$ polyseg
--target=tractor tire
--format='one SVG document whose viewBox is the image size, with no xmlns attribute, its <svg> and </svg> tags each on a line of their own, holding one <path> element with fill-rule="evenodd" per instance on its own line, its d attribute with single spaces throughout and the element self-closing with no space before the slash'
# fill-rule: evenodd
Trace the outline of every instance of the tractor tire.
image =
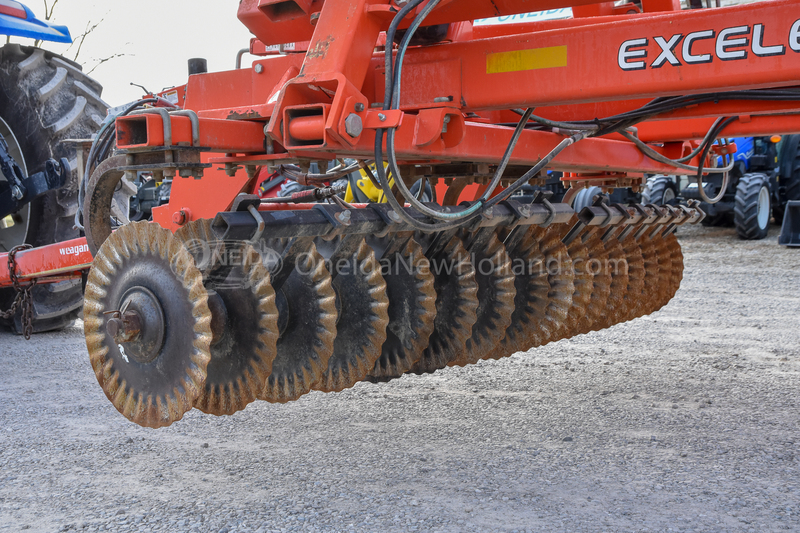
<svg viewBox="0 0 800 533">
<path fill-rule="evenodd" d="M 748 240 L 765 238 L 768 232 L 771 213 L 770 207 L 771 199 L 769 181 L 768 176 L 762 173 L 748 173 L 740 178 L 736 189 L 734 213 L 734 223 L 739 237 Z"/>
<path fill-rule="evenodd" d="M 63 141 L 70 139 L 88 139 L 98 130 L 107 113 L 107 106 L 100 97 L 102 86 L 81 72 L 81 66 L 65 58 L 38 48 L 9 44 L 0 48 L 0 88 L 4 97 L 0 100 L 0 131 L 8 143 L 13 157 L 28 175 L 41 171 L 48 159 L 67 158 L 72 170 L 65 186 L 59 190 L 49 191 L 6 219 L 0 227 L 0 254 L 17 245 L 26 243 L 36 247 L 77 238 L 81 235 L 74 225 L 74 216 L 78 208 L 78 177 L 76 147 Z M 34 333 L 59 329 L 71 324 L 79 314 L 83 300 L 80 280 L 38 286 L 33 289 Z M 6 310 L 15 296 L 13 289 L 2 289 L 0 293 L 0 310 Z M 20 333 L 22 328 L 20 311 L 17 316 L 1 323 Z"/>
<path fill-rule="evenodd" d="M 786 162 L 789 166 L 786 170 L 791 173 L 787 178 L 783 173 L 780 179 L 784 189 L 784 195 L 780 202 L 773 207 L 773 214 L 776 225 L 782 225 L 787 201 L 800 200 L 800 150 L 795 144 L 793 154 L 786 154 L 786 157 L 791 159 L 791 162 Z"/>
<path fill-rule="evenodd" d="M 661 175 L 650 177 L 647 181 L 644 189 L 642 192 L 642 204 L 654 204 L 659 206 L 668 204 L 677 197 L 676 189 L 674 183 L 670 177 Z"/>
<path fill-rule="evenodd" d="M 711 215 L 707 215 L 701 222 L 702 225 L 706 227 L 711 227 L 728 226 L 731 224 L 727 217 L 728 213 L 720 213 L 722 214 Z"/>
</svg>

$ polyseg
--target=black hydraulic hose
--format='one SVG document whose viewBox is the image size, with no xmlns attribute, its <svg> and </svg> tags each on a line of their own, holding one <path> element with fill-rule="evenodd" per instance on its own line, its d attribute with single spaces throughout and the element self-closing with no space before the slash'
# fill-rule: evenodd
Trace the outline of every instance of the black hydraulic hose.
<svg viewBox="0 0 800 533">
<path fill-rule="evenodd" d="M 425 0 L 412 0 L 400 9 L 391 22 L 389 27 L 386 32 L 385 57 L 385 87 L 384 104 L 383 109 L 386 110 L 390 109 L 392 92 L 393 94 L 394 81 L 393 77 L 394 73 L 393 60 L 393 43 L 396 32 L 399 25 L 408 14 Z"/>
</svg>

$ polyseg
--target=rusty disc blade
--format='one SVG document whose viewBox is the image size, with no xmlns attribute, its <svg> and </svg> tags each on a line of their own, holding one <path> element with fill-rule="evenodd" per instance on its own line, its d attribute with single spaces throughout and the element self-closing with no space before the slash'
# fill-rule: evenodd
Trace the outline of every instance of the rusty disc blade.
<svg viewBox="0 0 800 533">
<path fill-rule="evenodd" d="M 572 262 L 561 239 L 563 228 L 552 226 L 546 229 L 534 226 L 526 231 L 524 235 L 515 246 L 506 248 L 512 260 L 512 271 L 515 275 L 515 310 L 504 337 L 484 359 L 497 359 L 511 355 L 518 351 L 526 351 L 532 347 L 540 346 L 553 336 L 564 323 L 572 301 L 572 295 L 574 291 Z"/>
<path fill-rule="evenodd" d="M 362 238 L 352 245 L 342 243 L 349 248 L 343 253 L 335 253 L 331 261 L 334 287 L 339 305 L 339 316 L 333 352 L 321 381 L 314 389 L 326 392 L 340 391 L 362 381 L 374 367 L 387 336 L 386 329 L 389 322 L 387 288 L 374 252 Z"/>
<path fill-rule="evenodd" d="M 429 259 L 434 280 L 434 286 L 437 296 L 435 326 L 428 345 L 411 371 L 418 374 L 429 373 L 442 368 L 464 351 L 467 341 L 472 334 L 472 329 L 477 319 L 476 311 L 478 307 L 478 285 L 475 278 L 475 270 L 472 264 L 469 253 L 458 236 L 453 236 L 441 250 Z"/>
<path fill-rule="evenodd" d="M 541 251 L 539 241 L 541 228 L 531 227 L 525 230 L 521 238 L 506 248 L 512 264 L 512 270 L 515 275 L 515 289 L 514 308 L 511 321 L 503 337 L 497 344 L 494 349 L 482 358 L 487 359 L 498 359 L 509 356 L 520 350 L 528 330 L 534 328 L 537 323 L 543 320 L 546 312 L 550 287 L 545 266 L 545 258 Z"/>
<path fill-rule="evenodd" d="M 548 294 L 548 304 L 543 322 L 531 333 L 528 340 L 530 347 L 539 346 L 557 338 L 558 331 L 565 325 L 568 314 L 572 304 L 572 297 L 575 291 L 574 282 L 574 267 L 566 246 L 562 241 L 565 229 L 563 225 L 552 225 L 545 230 L 540 243 L 541 250 L 545 258 L 545 264 L 550 288 Z"/>
<path fill-rule="evenodd" d="M 464 350 L 447 364 L 454 366 L 463 366 L 476 363 L 492 350 L 500 342 L 510 324 L 515 307 L 514 300 L 516 292 L 514 276 L 511 270 L 511 260 L 498 236 L 494 233 L 487 242 L 474 251 L 472 255 L 478 288 L 477 296 L 478 306 L 476 313 L 477 318 Z"/>
<path fill-rule="evenodd" d="M 574 334 L 580 334 L 592 331 L 595 323 L 601 320 L 606 312 L 608 299 L 611 291 L 612 276 L 610 271 L 607 267 L 608 263 L 608 252 L 600 237 L 600 230 L 593 228 L 582 234 L 581 238 L 587 248 L 589 259 L 585 267 L 593 274 L 592 287 L 592 292 L 584 315 L 579 322 Z"/>
<path fill-rule="evenodd" d="M 683 255 L 679 244 L 675 235 L 671 234 L 664 238 L 659 234 L 651 238 L 658 258 L 660 271 L 661 285 L 658 297 L 653 303 L 653 308 L 651 312 L 655 312 L 665 306 L 670 301 L 677 291 L 682 280 L 683 272 Z"/>
<path fill-rule="evenodd" d="M 642 253 L 645 275 L 645 293 L 642 299 L 642 305 L 638 312 L 638 316 L 643 316 L 654 312 L 657 308 L 658 302 L 663 300 L 666 296 L 668 276 L 668 270 L 662 267 L 659 261 L 659 252 L 653 240 L 646 233 L 637 240 Z"/>
<path fill-rule="evenodd" d="M 298 255 L 291 272 L 280 287 L 275 287 L 277 305 L 279 317 L 278 321 L 280 336 L 277 342 L 277 353 L 272 366 L 272 371 L 258 399 L 276 403 L 283 403 L 294 400 L 308 392 L 321 381 L 333 351 L 337 319 L 336 298 L 330 274 L 321 255 L 317 251 L 313 243 L 309 243 L 308 249 Z"/>
<path fill-rule="evenodd" d="M 624 301 L 624 310 L 621 314 L 621 322 L 631 320 L 639 316 L 640 310 L 644 307 L 645 287 L 645 266 L 642 251 L 632 232 L 625 238 L 621 242 L 625 256 L 628 279 L 628 285 Z"/>
<path fill-rule="evenodd" d="M 665 240 L 661 238 L 658 234 L 652 237 L 648 234 L 641 238 L 649 240 L 653 248 L 653 254 L 658 264 L 658 285 L 651 293 L 647 309 L 648 314 L 658 311 L 662 307 L 671 299 L 671 292 L 672 276 L 673 274 L 671 253 Z"/>
<path fill-rule="evenodd" d="M 211 229 L 211 220 L 197 220 L 186 225 L 176 232 L 201 269 L 209 295 L 209 304 L 212 314 L 212 328 L 211 359 L 207 368 L 207 378 L 203 390 L 193 405 L 205 413 L 215 415 L 231 415 L 256 400 L 268 380 L 277 351 L 278 328 L 277 324 L 278 312 L 268 270 L 263 266 L 260 255 L 247 242 L 219 243 Z"/>
<path fill-rule="evenodd" d="M 211 313 L 208 306 L 208 295 L 192 257 L 170 231 L 146 222 L 135 222 L 122 227 L 106 239 L 96 255 L 87 281 L 84 304 L 84 330 L 91 363 L 98 381 L 111 402 L 128 419 L 142 426 L 155 428 L 167 426 L 183 417 L 201 393 L 206 379 L 206 369 L 210 360 L 211 326 Z M 133 314 L 137 325 L 123 341 L 109 332 L 111 320 L 119 319 L 108 311 L 126 311 L 128 317 Z"/>
<path fill-rule="evenodd" d="M 389 303 L 388 316 L 387 337 L 382 347 L 380 356 L 366 379 L 373 382 L 384 381 L 402 376 L 418 361 L 423 351 L 428 345 L 436 315 L 436 293 L 429 262 L 418 243 L 410 238 L 399 249 L 381 260 L 382 272 L 386 284 Z"/>
<path fill-rule="evenodd" d="M 627 266 L 627 258 L 622 245 L 616 237 L 612 237 L 605 242 L 605 247 L 608 255 L 606 262 L 603 266 L 611 274 L 611 287 L 604 314 L 593 322 L 591 330 L 595 331 L 609 327 L 622 321 L 627 314 L 626 297 L 629 278 Z"/>
<path fill-rule="evenodd" d="M 681 282 L 683 278 L 684 264 L 684 260 L 680 244 L 675 234 L 671 233 L 665 239 L 668 247 L 670 251 L 671 265 L 670 292 L 669 299 L 671 299 L 680 287 Z"/>
<path fill-rule="evenodd" d="M 578 333 L 581 321 L 585 315 L 590 304 L 594 287 L 594 273 L 591 267 L 589 249 L 583 238 L 586 230 L 582 234 L 572 240 L 566 249 L 572 262 L 574 276 L 573 280 L 574 290 L 571 305 L 563 324 L 549 341 L 554 341 L 564 338 L 568 338 Z M 577 216 L 567 225 L 567 229 L 577 221 Z M 562 234 L 567 234 L 565 229 Z"/>
</svg>

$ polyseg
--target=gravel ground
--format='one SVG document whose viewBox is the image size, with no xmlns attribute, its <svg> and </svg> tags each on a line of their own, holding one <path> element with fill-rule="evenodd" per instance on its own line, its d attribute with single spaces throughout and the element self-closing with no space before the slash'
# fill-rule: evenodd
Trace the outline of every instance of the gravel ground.
<svg viewBox="0 0 800 533">
<path fill-rule="evenodd" d="M 172 427 L 151 431 L 126 422 L 107 401 L 91 373 L 80 329 L 38 336 L 30 343 L 9 334 L 0 334 L 0 530 L 5 531 L 376 531 L 800 531 L 800 409 L 800 297 L 800 251 L 778 247 L 775 229 L 765 242 L 741 242 L 730 229 L 689 228 L 681 231 L 687 266 L 683 286 L 670 304 L 658 313 L 607 330 L 563 341 L 500 361 L 443 371 L 427 377 L 410 376 L 383 385 L 363 384 L 340 394 L 313 393 L 289 405 L 254 404 L 233 417 L 214 418 L 193 411 Z"/>
</svg>

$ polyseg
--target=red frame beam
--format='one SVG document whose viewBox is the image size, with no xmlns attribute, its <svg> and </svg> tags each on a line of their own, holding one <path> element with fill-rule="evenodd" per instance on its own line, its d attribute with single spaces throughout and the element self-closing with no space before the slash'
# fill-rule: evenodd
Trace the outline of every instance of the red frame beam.
<svg viewBox="0 0 800 533">
<path fill-rule="evenodd" d="M 262 123 L 242 120 L 229 120 L 210 118 L 199 118 L 199 145 L 208 151 L 246 153 L 259 153 L 264 151 L 265 136 Z M 164 146 L 165 142 L 164 120 L 161 115 L 154 113 L 120 117 L 116 120 L 117 144 L 118 149 L 134 150 L 143 148 Z M 170 116 L 172 145 L 193 146 L 193 137 L 191 118 L 184 116 Z"/>
<path fill-rule="evenodd" d="M 17 275 L 20 280 L 28 280 L 36 277 L 41 282 L 54 282 L 79 276 L 81 271 L 91 267 L 92 257 L 87 244 L 85 238 L 79 238 L 19 252 L 15 257 L 17 265 Z M 8 267 L 8 254 L 4 253 L 0 255 L 0 287 L 6 287 L 11 285 Z M 43 279 L 52 275 L 53 279 Z"/>
<path fill-rule="evenodd" d="M 585 25 L 554 30 L 409 49 L 404 62 L 403 89 L 423 85 L 419 91 L 430 96 L 451 96 L 467 110 L 502 109 L 679 95 L 797 85 L 800 75 L 800 14 L 793 0 L 777 0 L 720 9 L 625 16 L 615 22 Z M 675 39 L 672 54 L 680 66 L 669 64 L 674 58 L 659 60 L 662 50 L 659 38 L 668 43 Z M 409 89 L 400 104 L 412 107 L 418 106 L 416 93 Z M 444 69 L 440 74 L 429 66 L 451 64 L 455 59 L 459 63 L 457 71 Z M 759 34 L 761 41 L 753 38 L 754 32 Z"/>
</svg>

